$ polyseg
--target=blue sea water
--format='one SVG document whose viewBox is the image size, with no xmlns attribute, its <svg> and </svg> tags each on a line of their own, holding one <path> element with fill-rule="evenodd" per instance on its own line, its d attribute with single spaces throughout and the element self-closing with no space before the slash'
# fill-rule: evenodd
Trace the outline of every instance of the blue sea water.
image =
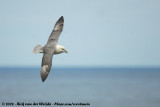
<svg viewBox="0 0 160 107">
<path fill-rule="evenodd" d="M 54 105 L 55 102 L 62 103 L 89 103 L 91 106 L 81 106 L 84 107 L 160 107 L 160 68 L 52 68 L 50 74 L 44 83 L 41 82 L 40 73 L 40 68 L 0 68 L 0 106 L 5 107 L 1 104 L 6 103 L 14 103 L 14 107 L 15 106 L 22 107 L 22 106 L 15 105 L 18 102 L 32 103 L 35 102 L 44 102 L 42 103 L 48 102 L 54 104 L 46 107 L 59 107 L 60 105 Z M 61 106 L 65 107 L 65 106 L 69 107 L 69 105 L 61 105 Z M 76 106 L 72 105 L 72 107 L 80 107 L 80 106 Z M 43 106 L 38 105 L 41 107 Z"/>
</svg>

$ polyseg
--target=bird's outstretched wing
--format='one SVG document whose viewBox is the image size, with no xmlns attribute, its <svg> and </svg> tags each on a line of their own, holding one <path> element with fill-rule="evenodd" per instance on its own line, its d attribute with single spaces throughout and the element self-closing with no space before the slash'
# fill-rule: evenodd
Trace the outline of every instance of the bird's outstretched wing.
<svg viewBox="0 0 160 107">
<path fill-rule="evenodd" d="M 53 54 L 48 53 L 44 53 L 43 55 L 41 69 L 41 78 L 43 83 L 46 79 L 50 71 L 52 64 L 52 60 Z"/>
<path fill-rule="evenodd" d="M 61 16 L 58 21 L 57 21 L 51 34 L 48 40 L 47 44 L 50 43 L 54 42 L 57 43 L 58 41 L 58 39 L 63 29 L 64 21 L 64 20 L 63 16 Z"/>
<path fill-rule="evenodd" d="M 43 83 L 46 79 L 50 71 L 52 64 L 52 59 L 55 49 L 55 47 L 58 41 L 58 39 L 63 29 L 64 20 L 63 16 L 61 16 L 58 21 L 57 21 L 51 34 L 46 45 L 43 47 L 43 55 L 41 69 L 41 78 Z"/>
</svg>

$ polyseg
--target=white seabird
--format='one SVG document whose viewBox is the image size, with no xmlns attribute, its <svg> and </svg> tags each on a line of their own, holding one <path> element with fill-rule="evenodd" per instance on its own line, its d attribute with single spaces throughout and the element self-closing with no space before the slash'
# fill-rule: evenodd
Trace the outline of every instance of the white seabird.
<svg viewBox="0 0 160 107">
<path fill-rule="evenodd" d="M 58 21 L 57 21 L 51 34 L 46 45 L 44 47 L 40 45 L 38 45 L 34 48 L 33 53 L 37 54 L 38 53 L 43 53 L 43 55 L 41 67 L 41 74 L 40 72 L 42 81 L 43 83 L 46 79 L 51 69 L 52 63 L 52 58 L 54 54 L 56 54 L 65 53 L 63 52 L 67 53 L 66 49 L 63 46 L 59 45 L 58 44 L 58 39 L 63 29 L 64 21 L 64 20 L 63 16 L 61 16 Z"/>
</svg>

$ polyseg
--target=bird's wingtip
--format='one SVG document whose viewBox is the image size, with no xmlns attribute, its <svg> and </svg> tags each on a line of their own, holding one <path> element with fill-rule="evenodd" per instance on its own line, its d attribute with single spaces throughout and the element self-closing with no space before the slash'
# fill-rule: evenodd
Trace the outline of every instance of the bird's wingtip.
<svg viewBox="0 0 160 107">
<path fill-rule="evenodd" d="M 41 74 L 41 79 L 43 83 L 46 79 L 48 75 L 49 74 Z"/>
<path fill-rule="evenodd" d="M 64 18 L 65 17 L 61 16 L 58 21 L 59 22 L 64 22 Z"/>
<path fill-rule="evenodd" d="M 42 79 L 42 82 L 46 81 Z"/>
<path fill-rule="evenodd" d="M 62 15 L 60 18 L 64 18 Z"/>
<path fill-rule="evenodd" d="M 41 79 L 43 83 L 46 79 L 49 73 L 48 71 L 47 73 L 48 67 L 48 65 L 44 65 L 44 67 L 43 65 L 41 71 L 40 75 L 41 73 Z"/>
</svg>

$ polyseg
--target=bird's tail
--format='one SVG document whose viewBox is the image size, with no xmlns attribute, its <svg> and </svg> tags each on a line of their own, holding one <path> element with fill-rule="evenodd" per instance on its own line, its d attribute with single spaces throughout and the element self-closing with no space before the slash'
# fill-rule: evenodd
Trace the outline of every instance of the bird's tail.
<svg viewBox="0 0 160 107">
<path fill-rule="evenodd" d="M 38 44 L 35 48 L 34 46 L 33 53 L 37 54 L 38 53 L 43 53 L 43 46 L 39 45 Z"/>
</svg>

